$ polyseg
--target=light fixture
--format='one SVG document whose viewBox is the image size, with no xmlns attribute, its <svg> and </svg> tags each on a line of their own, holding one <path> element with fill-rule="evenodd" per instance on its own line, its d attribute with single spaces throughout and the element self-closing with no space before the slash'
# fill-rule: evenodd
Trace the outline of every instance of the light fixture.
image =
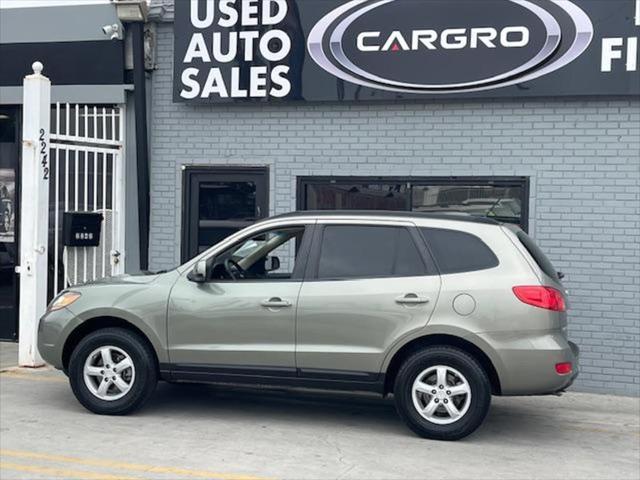
<svg viewBox="0 0 640 480">
<path fill-rule="evenodd" d="M 102 27 L 102 30 L 104 34 L 108 36 L 111 40 L 114 40 L 121 39 L 121 29 L 120 25 L 116 24 L 112 24 L 110 25 L 106 25 Z"/>
<path fill-rule="evenodd" d="M 116 0 L 115 3 L 119 20 L 123 22 L 146 22 L 148 11 L 148 6 L 146 0 Z"/>
</svg>

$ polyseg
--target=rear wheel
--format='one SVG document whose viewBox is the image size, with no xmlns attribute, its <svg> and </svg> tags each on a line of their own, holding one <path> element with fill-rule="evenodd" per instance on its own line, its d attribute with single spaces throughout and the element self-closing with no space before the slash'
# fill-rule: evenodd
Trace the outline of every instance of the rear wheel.
<svg viewBox="0 0 640 480">
<path fill-rule="evenodd" d="M 398 412 L 407 425 L 416 433 L 426 438 L 445 440 L 455 440 L 463 438 L 477 429 L 483 421 L 488 411 L 491 397 L 491 388 L 489 380 L 481 365 L 471 356 L 462 350 L 452 347 L 429 347 L 414 354 L 407 359 L 400 369 L 395 380 L 394 393 Z"/>
<path fill-rule="evenodd" d="M 147 342 L 131 331 L 119 328 L 107 328 L 91 333 L 81 340 L 72 353 L 69 364 L 69 378 L 72 389 L 76 397 L 84 407 L 95 413 L 110 415 L 121 415 L 129 413 L 140 407 L 149 399 L 155 388 L 157 381 L 157 367 L 154 354 Z"/>
</svg>

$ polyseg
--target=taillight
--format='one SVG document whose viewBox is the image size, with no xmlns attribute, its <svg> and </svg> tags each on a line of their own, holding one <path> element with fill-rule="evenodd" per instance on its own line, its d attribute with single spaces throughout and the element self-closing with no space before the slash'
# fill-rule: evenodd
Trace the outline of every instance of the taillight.
<svg viewBox="0 0 640 480">
<path fill-rule="evenodd" d="M 558 375 L 567 375 L 572 373 L 572 363 L 570 362 L 564 362 L 562 363 L 558 363 L 555 365 L 555 369 Z"/>
<path fill-rule="evenodd" d="M 562 312 L 566 311 L 566 304 L 562 293 L 555 288 L 543 286 L 518 286 L 513 287 L 513 291 L 517 298 L 524 303 L 537 307 L 554 311 L 558 311 Z"/>
</svg>

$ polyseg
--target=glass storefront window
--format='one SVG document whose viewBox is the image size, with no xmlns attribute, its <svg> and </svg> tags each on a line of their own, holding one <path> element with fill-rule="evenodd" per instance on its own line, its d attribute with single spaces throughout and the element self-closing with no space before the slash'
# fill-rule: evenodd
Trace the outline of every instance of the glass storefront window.
<svg viewBox="0 0 640 480">
<path fill-rule="evenodd" d="M 406 184 L 392 183 L 375 183 L 367 184 L 345 183 L 329 183 L 327 184 L 308 184 L 306 192 L 307 210 L 406 210 L 408 203 Z"/>
<path fill-rule="evenodd" d="M 382 210 L 428 212 L 435 213 L 456 212 L 493 218 L 499 221 L 519 225 L 526 230 L 528 225 L 527 211 L 528 201 L 528 179 L 523 177 L 511 178 L 501 177 L 429 178 L 410 177 L 400 178 L 306 177 L 300 179 L 299 208 L 305 210 Z"/>
<path fill-rule="evenodd" d="M 445 185 L 427 186 L 417 185 L 412 187 L 412 210 L 419 212 L 437 212 L 455 211 L 477 216 L 484 216 L 504 222 L 517 224 L 521 223 L 523 187 L 503 187 L 488 185 Z"/>
</svg>

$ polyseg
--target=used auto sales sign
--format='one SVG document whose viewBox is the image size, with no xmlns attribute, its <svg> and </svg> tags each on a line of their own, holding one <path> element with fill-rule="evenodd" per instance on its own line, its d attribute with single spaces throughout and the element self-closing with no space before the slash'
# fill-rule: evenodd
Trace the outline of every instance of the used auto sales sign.
<svg viewBox="0 0 640 480">
<path fill-rule="evenodd" d="M 315 101 L 361 101 L 423 98 L 606 95 L 640 95 L 639 47 L 640 27 L 640 0 L 219 0 L 175 0 L 174 41 L 174 101 L 179 102 L 232 102 L 300 100 Z"/>
</svg>

